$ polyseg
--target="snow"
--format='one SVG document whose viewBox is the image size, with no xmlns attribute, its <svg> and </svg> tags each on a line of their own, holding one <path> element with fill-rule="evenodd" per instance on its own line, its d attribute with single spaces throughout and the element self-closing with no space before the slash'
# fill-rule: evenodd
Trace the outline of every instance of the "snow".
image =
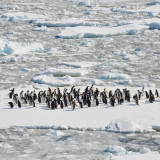
<svg viewBox="0 0 160 160">
<path fill-rule="evenodd" d="M 56 68 L 47 68 L 49 67 L 45 68 L 44 69 L 40 74 L 53 74 L 55 76 L 62 76 L 66 75 L 75 76 L 81 76 L 86 74 L 89 72 L 85 69 L 77 68 L 60 68 L 62 67 Z"/>
<path fill-rule="evenodd" d="M 70 38 L 93 38 L 107 36 L 125 35 L 132 35 L 140 33 L 141 33 L 145 32 L 143 31 L 149 28 L 148 26 L 133 24 L 128 24 L 128 25 L 113 27 L 88 27 L 80 26 L 72 28 L 73 27 L 67 27 L 64 31 L 63 29 L 59 35 L 58 33 L 58 37 L 67 39 Z"/>
</svg>

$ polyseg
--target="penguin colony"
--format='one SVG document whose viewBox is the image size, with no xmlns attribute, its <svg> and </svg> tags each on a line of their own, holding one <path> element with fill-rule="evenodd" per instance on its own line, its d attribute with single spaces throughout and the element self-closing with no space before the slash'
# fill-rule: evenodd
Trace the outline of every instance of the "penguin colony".
<svg viewBox="0 0 160 160">
<path fill-rule="evenodd" d="M 89 107 L 94 106 L 98 106 L 100 101 L 101 102 L 105 104 L 110 104 L 111 106 L 115 106 L 115 103 L 122 105 L 124 101 L 126 101 L 130 102 L 131 94 L 130 96 L 130 91 L 125 88 L 122 92 L 120 89 L 116 89 L 113 94 L 111 90 L 107 93 L 106 88 L 103 89 L 105 90 L 101 92 L 97 89 L 99 88 L 94 89 L 93 84 L 91 87 L 87 86 L 83 92 L 84 93 L 80 93 L 80 88 L 77 90 L 74 85 L 73 87 L 72 85 L 70 92 L 65 87 L 62 94 L 59 88 L 55 89 L 53 93 L 49 87 L 47 91 L 40 91 L 37 95 L 35 91 L 30 92 L 29 90 L 25 93 L 24 94 L 21 90 L 19 97 L 17 93 L 15 93 L 15 88 L 11 89 L 9 94 L 9 98 L 13 99 L 13 101 L 8 103 L 12 109 L 16 104 L 20 108 L 21 108 L 21 104 L 23 104 L 35 107 L 39 103 L 46 103 L 47 108 L 52 110 L 56 109 L 60 106 L 61 110 L 65 107 L 71 106 L 72 110 L 74 110 L 77 105 L 78 104 L 80 108 L 83 108 L 83 106 L 87 106 Z M 152 103 L 155 101 L 155 97 L 160 97 L 157 88 L 155 91 L 155 95 L 151 92 L 153 91 L 149 90 L 149 94 L 147 91 L 144 91 L 144 86 L 140 92 L 138 89 L 137 94 L 136 93 L 133 97 L 134 100 L 136 105 L 139 105 L 139 101 L 142 97 L 146 97 L 146 99 L 149 99 L 149 102 Z"/>
</svg>

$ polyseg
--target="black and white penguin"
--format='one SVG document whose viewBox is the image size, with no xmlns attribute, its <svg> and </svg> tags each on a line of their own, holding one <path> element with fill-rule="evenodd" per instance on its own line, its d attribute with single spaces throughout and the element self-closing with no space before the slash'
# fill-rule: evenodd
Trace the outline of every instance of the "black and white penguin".
<svg viewBox="0 0 160 160">
<path fill-rule="evenodd" d="M 149 98 L 149 102 L 152 103 L 155 101 L 154 95 L 152 93 Z"/>
<path fill-rule="evenodd" d="M 19 100 L 18 101 L 18 107 L 21 108 L 21 104 Z"/>
<path fill-rule="evenodd" d="M 55 102 L 53 100 L 51 103 L 51 109 L 54 110 L 55 108 Z"/>
<path fill-rule="evenodd" d="M 72 109 L 73 110 L 74 110 L 76 105 L 75 100 L 73 100 L 71 105 Z"/>
<path fill-rule="evenodd" d="M 20 97 L 22 100 L 23 95 L 23 91 L 21 91 L 20 93 Z"/>
<path fill-rule="evenodd" d="M 109 98 L 113 97 L 112 96 L 112 91 L 110 89 L 109 94 Z"/>
<path fill-rule="evenodd" d="M 61 99 L 60 104 L 61 109 L 63 109 L 63 103 Z"/>
<path fill-rule="evenodd" d="M 79 107 L 82 108 L 83 108 L 83 103 L 80 99 L 79 103 Z"/>
<path fill-rule="evenodd" d="M 110 99 L 110 102 L 111 106 L 114 106 L 115 102 L 115 99 L 113 95 Z"/>
<path fill-rule="evenodd" d="M 8 102 L 9 105 L 10 103 L 10 108 L 13 108 L 14 106 L 15 105 L 11 102 Z"/>
<path fill-rule="evenodd" d="M 146 99 L 149 99 L 149 95 L 147 91 L 145 91 L 146 97 Z"/>
<path fill-rule="evenodd" d="M 32 101 L 32 104 L 33 108 L 36 108 L 35 103 L 35 101 Z"/>
<path fill-rule="evenodd" d="M 155 94 L 158 98 L 159 96 L 159 94 L 157 88 L 155 91 Z"/>
<path fill-rule="evenodd" d="M 26 98 L 22 97 L 21 100 L 23 104 L 27 104 L 27 102 Z"/>
<path fill-rule="evenodd" d="M 39 94 L 38 97 L 38 102 L 41 103 L 41 98 Z"/>
</svg>

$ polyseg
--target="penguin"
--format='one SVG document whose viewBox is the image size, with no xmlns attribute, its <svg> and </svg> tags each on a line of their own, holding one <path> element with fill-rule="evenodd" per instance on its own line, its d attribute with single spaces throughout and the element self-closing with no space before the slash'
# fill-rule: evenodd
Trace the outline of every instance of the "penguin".
<svg viewBox="0 0 160 160">
<path fill-rule="evenodd" d="M 20 97 L 22 100 L 23 95 L 23 91 L 21 91 L 20 93 Z"/>
<path fill-rule="evenodd" d="M 143 97 L 144 95 L 145 91 L 144 93 L 144 88 L 143 86 L 141 93 Z"/>
<path fill-rule="evenodd" d="M 149 95 L 147 91 L 145 91 L 146 97 L 146 99 L 149 99 Z"/>
<path fill-rule="evenodd" d="M 23 97 L 21 99 L 23 104 L 27 104 L 27 100 Z"/>
<path fill-rule="evenodd" d="M 155 91 L 155 94 L 158 98 L 159 96 L 159 94 L 157 88 Z"/>
<path fill-rule="evenodd" d="M 120 100 L 119 104 L 122 105 L 124 101 L 123 97 L 122 99 L 121 97 Z"/>
<path fill-rule="evenodd" d="M 14 87 L 12 90 L 10 90 L 13 96 L 15 89 Z"/>
<path fill-rule="evenodd" d="M 18 107 L 21 108 L 21 104 L 19 100 L 18 101 Z"/>
<path fill-rule="evenodd" d="M 149 102 L 152 103 L 155 101 L 154 95 L 152 94 L 149 98 Z"/>
<path fill-rule="evenodd" d="M 100 105 L 99 104 L 98 98 L 96 98 L 96 106 Z"/>
<path fill-rule="evenodd" d="M 10 104 L 10 108 L 13 108 L 14 106 L 15 105 L 11 102 L 7 103 Z"/>
<path fill-rule="evenodd" d="M 55 102 L 53 100 L 51 103 L 51 109 L 54 110 L 55 108 Z"/>
<path fill-rule="evenodd" d="M 9 94 L 9 98 L 11 99 L 13 94 L 12 93 L 11 91 Z"/>
<path fill-rule="evenodd" d="M 138 100 L 138 98 L 135 98 L 135 104 L 138 105 L 139 105 Z"/>
<path fill-rule="evenodd" d="M 104 96 L 102 91 L 100 94 L 100 102 L 104 102 L 103 101 L 104 97 L 103 99 Z"/>
<path fill-rule="evenodd" d="M 13 99 L 15 104 L 19 103 L 18 102 L 18 94 L 14 94 Z"/>
<path fill-rule="evenodd" d="M 112 96 L 112 91 L 110 89 L 109 94 L 109 98 L 113 97 Z"/>
<path fill-rule="evenodd" d="M 82 108 L 83 108 L 83 104 L 81 100 L 79 102 L 79 107 Z"/>
<path fill-rule="evenodd" d="M 63 109 L 63 103 L 61 99 L 60 104 L 61 109 Z"/>
<path fill-rule="evenodd" d="M 35 103 L 33 100 L 32 104 L 34 108 L 36 108 Z"/>
<path fill-rule="evenodd" d="M 71 108 L 72 106 L 72 110 L 74 110 L 76 105 L 75 100 L 73 100 L 72 103 Z"/>
<path fill-rule="evenodd" d="M 46 98 L 47 109 L 48 108 L 50 108 L 50 102 L 48 98 Z"/>
<path fill-rule="evenodd" d="M 41 103 L 41 98 L 39 94 L 38 97 L 38 102 Z"/>
<path fill-rule="evenodd" d="M 115 99 L 113 95 L 110 99 L 110 102 L 111 106 L 114 106 L 115 102 Z"/>
</svg>

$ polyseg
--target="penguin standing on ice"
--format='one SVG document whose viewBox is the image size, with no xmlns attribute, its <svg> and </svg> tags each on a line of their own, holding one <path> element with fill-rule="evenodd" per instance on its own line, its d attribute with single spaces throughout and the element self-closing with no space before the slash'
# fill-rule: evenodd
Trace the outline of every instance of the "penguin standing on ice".
<svg viewBox="0 0 160 160">
<path fill-rule="evenodd" d="M 63 108 L 63 103 L 61 99 L 60 101 L 60 106 L 62 110 Z"/>
<path fill-rule="evenodd" d="M 159 94 L 157 88 L 155 91 L 155 94 L 158 98 L 159 96 Z"/>
<path fill-rule="evenodd" d="M 10 104 L 10 108 L 13 108 L 14 106 L 15 105 L 11 102 L 7 103 Z"/>
<path fill-rule="evenodd" d="M 51 109 L 54 110 L 55 108 L 55 102 L 53 100 L 51 103 Z"/>
<path fill-rule="evenodd" d="M 146 99 L 149 99 L 149 95 L 147 91 L 145 91 L 146 97 Z"/>
<path fill-rule="evenodd" d="M 19 100 L 18 101 L 18 107 L 21 108 L 21 104 Z"/>
<path fill-rule="evenodd" d="M 138 97 L 136 93 L 133 97 L 134 101 L 135 99 L 135 104 L 138 105 L 139 105 L 138 101 Z"/>
</svg>

